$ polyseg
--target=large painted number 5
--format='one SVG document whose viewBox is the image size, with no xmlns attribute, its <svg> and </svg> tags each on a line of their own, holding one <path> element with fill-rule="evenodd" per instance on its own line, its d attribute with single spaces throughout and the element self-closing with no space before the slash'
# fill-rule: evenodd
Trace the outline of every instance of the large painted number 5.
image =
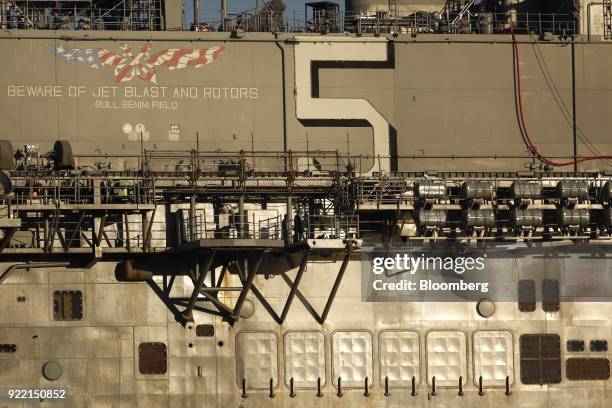
<svg viewBox="0 0 612 408">
<path fill-rule="evenodd" d="M 319 121 L 329 121 L 337 126 L 348 126 L 348 123 L 364 123 L 373 128 L 373 142 L 372 151 L 374 155 L 384 157 L 366 172 L 371 172 L 380 169 L 384 171 L 393 170 L 390 158 L 393 154 L 389 122 L 367 99 L 331 98 L 319 98 L 318 69 L 323 68 L 394 68 L 394 57 L 392 43 L 383 38 L 372 38 L 306 37 L 296 37 L 295 58 L 296 117 L 305 125 Z"/>
</svg>

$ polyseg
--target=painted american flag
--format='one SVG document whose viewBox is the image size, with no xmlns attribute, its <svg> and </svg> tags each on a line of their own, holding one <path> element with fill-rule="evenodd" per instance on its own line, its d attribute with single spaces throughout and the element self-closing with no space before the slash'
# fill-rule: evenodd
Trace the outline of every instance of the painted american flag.
<svg viewBox="0 0 612 408">
<path fill-rule="evenodd" d="M 225 49 L 222 45 L 205 49 L 192 49 L 182 48 L 168 49 L 152 54 L 150 51 L 152 46 L 149 42 L 142 46 L 134 49 L 125 44 L 120 45 L 121 53 L 116 53 L 110 50 L 102 48 L 71 48 L 60 45 L 49 45 L 49 49 L 58 59 L 68 62 L 86 65 L 91 68 L 98 69 L 109 67 L 114 68 L 115 81 L 119 83 L 137 79 L 157 83 L 157 67 L 163 66 L 171 70 L 177 70 L 189 67 L 196 69 L 213 62 L 222 54 Z"/>
</svg>

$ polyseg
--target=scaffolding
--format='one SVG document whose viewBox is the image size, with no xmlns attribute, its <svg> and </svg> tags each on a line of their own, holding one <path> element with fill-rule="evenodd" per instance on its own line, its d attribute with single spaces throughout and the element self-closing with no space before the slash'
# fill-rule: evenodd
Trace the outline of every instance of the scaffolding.
<svg viewBox="0 0 612 408">
<path fill-rule="evenodd" d="M 1 27 L 11 29 L 39 29 L 62 30 L 112 30 L 135 31 L 158 31 L 164 29 L 162 0 L 124 0 L 120 1 L 100 0 L 42 1 L 22 0 L 8 0 L 2 2 L 3 10 Z"/>
<path fill-rule="evenodd" d="M 317 2 L 309 2 L 305 4 L 305 10 L 304 21 L 307 26 L 305 31 L 312 32 L 337 32 L 341 24 L 339 5 L 336 3 L 328 1 L 319 1 Z"/>
<path fill-rule="evenodd" d="M 612 178 L 598 173 L 510 172 L 371 172 L 372 158 L 321 151 L 291 152 L 250 152 L 146 151 L 140 156 L 134 157 L 135 169 L 122 171 L 100 170 L 69 171 L 23 168 L 7 172 L 12 188 L 0 198 L 0 225 L 5 231 L 4 247 L 0 248 L 0 256 L 18 258 L 23 255 L 38 257 L 98 254 L 102 256 L 162 252 L 200 241 L 231 240 L 261 240 L 282 247 L 304 240 L 329 240 L 380 239 L 389 227 L 408 220 L 416 228 L 405 239 L 424 239 L 435 228 L 438 237 L 454 240 L 472 239 L 471 234 L 477 230 L 480 235 L 473 239 L 520 240 L 525 238 L 523 225 L 513 217 L 527 208 L 538 212 L 542 220 L 529 231 L 531 239 L 612 239 Z M 538 195 L 523 201 L 512 188 L 523 184 L 540 189 Z M 303 230 L 295 237 L 293 216 L 300 209 L 303 213 Z M 475 202 L 468 191 L 475 186 L 490 192 Z M 420 188 L 432 182 L 438 195 L 423 197 Z M 572 183 L 581 195 L 565 197 L 565 183 Z M 472 223 L 472 216 L 489 218 Z"/>
<path fill-rule="evenodd" d="M 372 11 L 349 10 L 341 11 L 338 2 L 322 1 L 306 3 L 306 12 L 288 11 L 281 0 L 270 0 L 257 3 L 256 8 L 216 18 L 207 18 L 196 21 L 189 28 L 194 31 L 253 32 L 292 32 L 402 34 L 450 33 L 465 34 L 507 34 L 512 31 L 518 34 L 541 34 L 549 32 L 555 35 L 573 35 L 578 33 L 578 23 L 575 15 L 570 11 L 558 13 L 533 9 L 519 10 L 505 10 L 470 1 L 449 1 L 446 7 L 438 11 L 405 11 L 393 0 L 383 9 Z M 0 28 L 7 29 L 95 30 L 146 31 L 166 30 L 165 13 L 173 7 L 169 0 L 74 0 L 68 1 L 0 0 Z M 606 0 L 604 6 L 605 32 L 610 36 L 610 1 Z M 180 23 L 172 28 L 180 27 Z"/>
<path fill-rule="evenodd" d="M 133 159 L 139 166 L 121 171 L 88 167 L 55 170 L 44 163 L 4 171 L 0 199 L 0 261 L 15 263 L 22 269 L 51 264 L 81 268 L 100 262 L 117 262 L 116 276 L 122 281 L 145 281 L 182 324 L 192 320 L 194 310 L 215 315 L 232 324 L 239 319 L 245 296 L 253 294 L 277 323 L 282 324 L 296 296 L 317 323 L 325 322 L 351 256 L 358 256 L 361 248 L 368 245 L 397 242 L 470 245 L 484 245 L 488 242 L 528 243 L 552 241 L 612 242 L 612 176 L 601 173 L 535 171 L 505 172 L 371 172 L 371 158 L 333 152 L 313 151 L 299 152 L 206 152 L 194 151 L 145 151 Z M 338 262 L 338 273 L 322 311 L 317 311 L 298 287 L 310 258 Z M 291 290 L 281 311 L 274 309 L 259 289 L 255 276 L 280 276 Z M 190 297 L 176 296 L 171 289 L 177 276 L 191 278 L 194 287 Z M 218 293 L 240 292 L 235 304 L 226 303 Z M 226 273 L 239 277 L 240 286 L 227 286 Z M 16 267 L 10 267 L 0 274 L 0 284 Z M 287 272 L 299 266 L 298 274 L 292 280 Z"/>
</svg>

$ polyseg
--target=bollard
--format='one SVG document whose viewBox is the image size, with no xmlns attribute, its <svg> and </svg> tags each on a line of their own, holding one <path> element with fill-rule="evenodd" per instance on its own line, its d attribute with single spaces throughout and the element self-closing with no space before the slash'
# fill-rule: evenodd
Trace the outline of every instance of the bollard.
<svg viewBox="0 0 612 408">
<path fill-rule="evenodd" d="M 483 380 L 481 375 L 479 378 L 479 391 L 478 395 L 482 396 L 484 395 L 483 388 Z"/>
<path fill-rule="evenodd" d="M 342 397 L 343 393 L 342 392 L 341 377 L 338 377 L 338 383 L 337 381 L 338 386 L 337 391 L 337 395 L 338 397 Z"/>
<path fill-rule="evenodd" d="M 510 379 L 508 375 L 506 378 L 505 385 L 506 391 L 505 389 L 505 394 L 506 396 L 510 396 L 511 395 L 510 388 Z"/>
<path fill-rule="evenodd" d="M 390 397 L 389 386 L 389 380 L 387 375 L 385 378 L 384 384 L 385 390 L 384 395 L 388 397 L 389 395 Z"/>
<path fill-rule="evenodd" d="M 269 385 L 269 398 L 273 398 L 275 397 L 273 387 L 273 380 L 274 379 L 270 378 Z"/>
<path fill-rule="evenodd" d="M 296 394 L 295 395 L 294 388 L 294 380 L 292 376 L 290 379 L 290 395 L 288 395 L 292 398 L 294 398 Z"/>
<path fill-rule="evenodd" d="M 416 377 L 414 376 L 412 376 L 411 387 L 412 387 L 411 396 L 415 396 L 417 395 L 416 388 Z"/>
<path fill-rule="evenodd" d="M 365 387 L 364 394 L 362 394 L 366 397 L 370 396 L 369 389 L 368 381 L 368 377 L 365 377 Z"/>
<path fill-rule="evenodd" d="M 247 398 L 246 385 L 246 380 L 244 377 L 242 380 L 242 393 L 241 397 L 243 398 Z"/>
<path fill-rule="evenodd" d="M 321 379 L 322 378 L 318 377 L 317 382 L 317 392 L 316 396 L 320 398 L 324 396 L 323 395 L 321 391 Z"/>
<path fill-rule="evenodd" d="M 432 390 L 431 394 L 432 396 L 436 396 L 437 394 L 436 389 L 436 385 L 435 376 L 433 376 L 432 379 Z"/>
<path fill-rule="evenodd" d="M 459 389 L 458 394 L 459 396 L 463 396 L 464 395 L 463 390 L 462 380 L 462 376 L 460 376 L 459 379 L 459 383 L 458 385 Z"/>
</svg>

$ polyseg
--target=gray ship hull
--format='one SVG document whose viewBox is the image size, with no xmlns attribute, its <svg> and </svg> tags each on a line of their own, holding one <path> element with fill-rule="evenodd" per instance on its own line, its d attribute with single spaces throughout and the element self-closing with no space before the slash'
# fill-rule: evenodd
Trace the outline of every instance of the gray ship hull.
<svg viewBox="0 0 612 408">
<path fill-rule="evenodd" d="M 118 33 L 41 32 L 5 32 L 0 39 L 2 80 L 1 106 L 3 113 L 5 137 L 16 144 L 34 143 L 46 152 L 57 139 L 71 140 L 76 155 L 135 154 L 142 148 L 153 150 L 189 150 L 199 145 L 199 150 L 337 150 L 343 153 L 400 157 L 393 167 L 399 170 L 495 170 L 512 171 L 524 168 L 531 159 L 519 127 L 513 75 L 513 46 L 511 36 L 465 36 L 440 35 L 384 37 L 300 36 L 248 33 L 237 39 L 221 33 Z M 567 41 L 538 41 L 533 37 L 519 35 L 522 99 L 525 125 L 538 150 L 546 157 L 569 157 L 573 156 L 572 76 L 576 81 L 577 155 L 583 157 L 610 150 L 610 116 L 606 114 L 606 101 L 610 99 L 607 63 L 610 46 L 604 42 L 576 40 L 574 73 L 571 66 L 572 48 Z M 163 51 L 208 49 L 225 47 L 210 63 L 198 66 L 158 59 Z M 606 161 L 581 163 L 580 170 L 610 170 Z M 99 60 L 104 53 L 111 59 Z"/>
<path fill-rule="evenodd" d="M 609 350 L 598 351 L 590 342 L 612 339 L 608 300 L 560 302 L 560 309 L 546 312 L 541 299 L 533 302 L 533 311 L 520 311 L 516 300 L 495 301 L 494 315 L 483 317 L 476 301 L 365 301 L 363 263 L 358 252 L 343 260 L 344 247 L 355 244 L 347 236 L 328 240 L 338 246 L 312 255 L 301 279 L 300 296 L 296 296 L 279 325 L 259 297 L 279 316 L 291 291 L 286 279 L 266 264 L 252 282 L 257 290 L 220 292 L 215 298 L 230 308 L 241 302 L 239 316 L 202 311 L 209 303 L 198 298 L 192 318 L 179 322 L 165 298 L 178 298 L 183 308 L 199 291 L 194 291 L 194 271 L 183 270 L 197 259 L 193 252 L 172 252 L 170 225 L 179 209 L 190 207 L 186 183 L 168 186 L 167 204 L 136 201 L 135 185 L 100 184 L 100 178 L 90 191 L 112 191 L 123 202 L 61 202 L 37 192 L 52 191 L 16 174 L 17 186 L 28 200 L 6 204 L 26 221 L 44 213 L 48 223 L 30 247 L 16 237 L 2 245 L 2 271 L 30 255 L 35 260 L 55 261 L 73 255 L 92 258 L 90 268 L 57 266 L 29 269 L 32 265 L 21 264 L 4 282 L 0 279 L 0 406 L 66 406 L 66 407 L 610 407 Z M 354 164 L 359 175 L 448 171 L 448 191 L 460 190 L 461 172 L 513 172 L 512 176 L 490 173 L 486 179 L 503 179 L 500 190 L 531 164 L 538 168 L 521 136 L 511 36 L 428 35 L 414 37 L 293 36 L 252 33 L 230 38 L 228 33 L 0 32 L 0 111 L 5 139 L 16 146 L 39 144 L 41 153 L 50 150 L 57 139 L 71 141 L 77 167 L 110 161 L 113 169 L 140 180 L 137 168 L 143 151 L 306 151 L 307 158 L 327 150 L 360 158 Z M 565 40 L 535 41 L 534 37 L 519 36 L 523 118 L 539 151 L 561 161 L 573 158 L 572 98 L 575 94 L 579 157 L 612 152 L 611 116 L 606 112 L 612 91 L 607 63 L 612 58 L 610 43 L 576 39 L 576 69 L 572 72 L 572 45 Z M 552 266 L 610 277 L 607 242 L 597 254 L 572 253 L 572 243 L 598 237 L 599 229 L 568 228 L 558 238 L 569 252 Z M 281 218 L 284 195 L 299 194 L 306 201 L 308 186 L 270 196 L 263 176 L 241 177 L 239 186 L 250 194 L 238 204 L 240 218 L 265 211 L 265 216 Z M 296 250 L 278 237 L 264 239 L 259 215 L 258 240 L 213 235 L 189 243 L 230 254 L 264 247 L 274 256 L 279 249 Z M 383 193 L 358 209 L 395 225 L 415 209 L 411 182 L 385 207 Z M 118 258 L 157 261 L 155 248 L 171 255 L 157 265 L 157 275 L 145 282 L 118 282 L 116 268 Z M 524 258 L 506 258 L 513 285 L 541 272 L 546 261 L 538 251 Z M 214 183 L 200 187 L 207 204 L 191 203 L 192 215 L 213 208 L 211 197 L 222 197 L 237 177 L 224 176 L 218 166 L 213 172 Z M 7 400 L 8 389 L 62 389 L 67 391 L 67 400 Z M 575 358 L 607 361 L 608 375 L 567 369 Z M 553 343 L 548 357 L 527 347 L 532 334 Z M 241 288 L 247 279 L 237 272 L 224 274 L 218 286 Z M 609 172 L 609 161 L 595 160 L 579 164 L 579 171 Z M 185 162 L 147 163 L 162 172 L 180 172 Z M 585 191 L 598 192 L 607 178 L 591 173 Z M 87 231 L 77 234 L 78 213 L 92 218 Z M 609 208 L 609 202 L 580 204 L 599 213 Z M 583 340 L 585 351 L 570 351 L 566 341 Z M 549 212 L 568 203 L 534 203 Z M 294 261 L 286 277 L 297 281 L 300 270 Z M 3 229 L 18 229 L 10 216 L 1 219 Z M 53 230 L 61 208 L 67 226 Z M 559 177 L 543 183 L 552 195 Z M 321 182 L 308 167 L 306 181 Z M 438 208 L 463 209 L 441 201 Z M 210 275 L 202 287 L 216 287 Z M 517 246 L 530 240 L 521 232 Z M 126 231 L 128 223 L 142 226 Z"/>
<path fill-rule="evenodd" d="M 275 323 L 255 297 L 249 297 L 254 313 L 232 326 L 198 312 L 186 327 L 178 323 L 145 283 L 117 283 L 109 265 L 101 264 L 89 270 L 49 269 L 15 274 L 0 287 L 2 301 L 1 342 L 18 343 L 18 352 L 1 356 L 1 388 L 48 388 L 68 390 L 69 400 L 44 403 L 50 406 L 143 406 L 166 407 L 202 406 L 206 407 L 241 406 L 387 406 L 469 406 L 572 407 L 578 394 L 585 407 L 609 407 L 609 381 L 567 381 L 566 362 L 571 357 L 610 358 L 609 352 L 593 352 L 588 349 L 589 339 L 610 339 L 610 303 L 562 302 L 559 312 L 544 312 L 540 301 L 533 313 L 520 312 L 516 302 L 497 302 L 494 316 L 486 320 L 477 313 L 476 302 L 416 302 L 365 303 L 361 297 L 361 262 L 351 261 L 326 323 L 318 325 L 303 305 L 295 300 L 283 325 Z M 561 370 L 563 379 L 559 384 L 527 385 L 521 382 L 526 368 L 519 349 L 519 337 L 535 333 L 558 333 L 561 339 Z M 385 337 L 390 333 L 410 333 L 416 340 L 416 358 L 402 368 L 416 375 L 416 396 L 412 396 L 410 383 L 393 382 L 385 397 L 384 376 L 398 374 L 388 370 L 393 364 Z M 340 263 L 315 261 L 309 265 L 300 290 L 317 310 L 322 310 Z M 457 335 L 463 339 L 457 352 L 462 354 L 458 370 L 463 373 L 463 396 L 457 396 L 459 386 L 446 382 L 433 361 L 445 361 L 452 367 L 453 353 L 436 355 L 435 347 L 441 347 L 430 336 L 441 333 L 447 341 Z M 53 292 L 57 290 L 79 290 L 83 292 L 84 316 L 79 322 L 53 321 Z M 161 342 L 167 345 L 167 373 L 147 376 L 139 371 L 139 345 L 144 342 Z M 281 310 L 289 290 L 280 277 L 265 280 L 262 275 L 254 282 L 275 309 Z M 486 364 L 497 364 L 510 378 L 510 396 L 506 396 L 503 383 L 484 382 L 484 395 L 479 395 L 477 375 Z M 290 397 L 288 369 L 293 364 L 304 365 L 306 378 L 314 372 L 322 377 L 321 396 L 317 397 L 316 383 L 300 382 L 294 389 L 295 397 Z M 481 333 L 507 333 L 511 341 L 497 344 L 503 357 L 483 354 L 476 342 Z M 353 369 L 369 373 L 369 396 L 365 397 L 363 384 L 351 384 L 351 373 L 338 367 L 342 359 L 355 359 Z M 362 335 L 369 360 L 357 364 L 364 350 L 359 347 L 348 349 L 333 339 L 346 333 Z M 542 261 L 533 256 L 517 261 L 517 277 L 528 276 L 541 268 Z M 42 366 L 49 360 L 60 362 L 64 372 L 59 380 L 50 382 L 40 375 Z M 174 295 L 190 296 L 193 284 L 179 277 L 172 290 Z M 567 352 L 565 342 L 571 339 L 583 339 L 588 344 L 585 352 Z M 215 328 L 213 337 L 198 337 L 196 326 L 211 323 Z M 337 379 L 331 379 L 340 373 L 344 376 L 343 397 L 338 397 Z M 432 396 L 431 373 L 438 372 L 437 395 Z M 242 397 L 241 375 L 248 375 L 246 397 Z M 561 260 L 577 267 L 580 254 Z M 267 388 L 268 378 L 274 378 L 273 399 Z M 260 348 L 244 350 L 240 340 Z M 26 403 L 5 402 L 6 406 L 30 406 Z M 227 285 L 237 285 L 237 279 L 230 276 Z M 14 302 L 18 296 L 25 296 L 25 303 Z M 222 296 L 231 305 L 236 298 Z M 295 279 L 295 270 L 288 275 Z"/>
</svg>

